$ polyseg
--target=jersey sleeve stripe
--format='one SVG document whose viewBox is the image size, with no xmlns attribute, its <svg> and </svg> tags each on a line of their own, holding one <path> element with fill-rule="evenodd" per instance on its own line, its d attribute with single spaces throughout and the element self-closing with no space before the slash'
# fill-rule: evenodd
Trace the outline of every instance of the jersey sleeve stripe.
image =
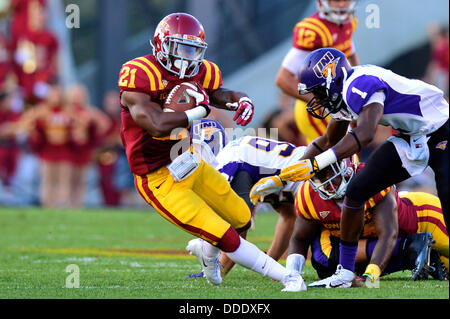
<svg viewBox="0 0 450 319">
<path fill-rule="evenodd" d="M 139 62 L 135 61 L 130 61 L 125 64 L 128 64 L 136 66 L 143 70 L 147 75 L 150 81 L 150 91 L 156 91 L 156 87 L 155 80 L 154 76 L 148 68 L 148 67 Z"/>
<path fill-rule="evenodd" d="M 161 73 L 155 65 L 145 57 L 141 57 L 136 59 L 137 60 L 139 60 L 147 64 L 153 71 L 157 78 L 158 84 L 158 89 L 160 90 L 164 89 L 164 86 L 162 82 L 162 77 Z"/>
<path fill-rule="evenodd" d="M 318 19 L 314 18 L 308 18 L 304 19 L 305 22 L 309 22 L 314 24 L 321 28 L 321 29 L 325 34 L 327 38 L 328 42 L 328 45 L 326 46 L 331 46 L 333 42 L 331 34 L 327 26 L 322 22 Z"/>
<path fill-rule="evenodd" d="M 218 66 L 216 64 L 212 63 L 215 69 L 215 77 L 213 89 L 215 90 L 219 88 L 220 82 L 220 70 Z"/>
<path fill-rule="evenodd" d="M 309 214 L 312 218 L 312 219 L 319 220 L 321 220 L 320 219 L 316 211 L 313 203 L 311 197 L 311 188 L 309 182 L 305 182 L 307 183 L 304 183 L 303 194 L 304 201 L 306 204 L 307 205 Z"/>
<path fill-rule="evenodd" d="M 351 22 L 352 26 L 352 32 L 355 32 L 358 21 L 359 20 L 355 17 Z"/>
<path fill-rule="evenodd" d="M 209 87 L 212 75 L 212 68 L 209 62 L 205 60 L 203 60 L 203 62 L 206 68 L 206 72 L 203 84 L 204 89 Z"/>
<path fill-rule="evenodd" d="M 219 68 L 215 63 L 211 62 L 212 67 L 213 65 L 214 73 L 214 84 L 212 88 L 214 90 L 218 89 L 219 88 L 220 78 L 220 73 Z"/>
<path fill-rule="evenodd" d="M 297 210 L 299 216 L 304 218 L 307 219 L 312 219 L 312 216 L 310 215 L 309 214 L 305 208 L 305 202 L 303 194 L 303 189 L 305 188 L 305 184 L 307 183 L 303 183 L 303 185 L 301 185 L 300 189 L 297 193 L 296 198 L 297 196 L 297 199 L 295 203 Z"/>
</svg>

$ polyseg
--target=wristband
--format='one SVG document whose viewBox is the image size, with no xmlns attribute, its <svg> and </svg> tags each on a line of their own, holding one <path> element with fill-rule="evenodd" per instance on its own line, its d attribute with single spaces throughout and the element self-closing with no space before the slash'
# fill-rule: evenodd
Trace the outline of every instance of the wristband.
<svg viewBox="0 0 450 319">
<path fill-rule="evenodd" d="M 185 111 L 186 117 L 187 115 L 189 125 L 193 123 L 195 121 L 203 118 L 208 115 L 207 108 L 201 105 L 196 107 Z"/>
<path fill-rule="evenodd" d="M 319 171 L 328 166 L 331 164 L 335 163 L 337 161 L 337 157 L 333 149 L 331 148 L 326 151 L 316 156 L 315 159 Z"/>
<path fill-rule="evenodd" d="M 381 274 L 381 270 L 378 265 L 374 264 L 369 264 L 367 267 L 363 276 L 370 278 L 372 282 L 373 282 L 379 278 Z"/>
</svg>

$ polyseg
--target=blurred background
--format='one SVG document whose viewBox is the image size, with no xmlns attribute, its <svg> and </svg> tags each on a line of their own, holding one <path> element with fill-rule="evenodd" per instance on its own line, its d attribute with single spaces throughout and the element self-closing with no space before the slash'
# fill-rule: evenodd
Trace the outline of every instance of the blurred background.
<svg viewBox="0 0 450 319">
<path fill-rule="evenodd" d="M 205 57 L 220 66 L 224 79 L 224 87 L 245 92 L 254 100 L 256 112 L 251 127 L 279 127 L 279 138 L 301 146 L 303 142 L 295 129 L 292 115 L 294 101 L 282 93 L 275 83 L 275 78 L 284 57 L 291 47 L 293 29 L 296 23 L 317 11 L 317 0 L 30 0 L 0 0 L 0 206 L 19 206 L 40 205 L 46 207 L 141 207 L 146 204 L 137 195 L 120 140 L 120 109 L 117 86 L 118 74 L 122 64 L 131 59 L 151 53 L 150 40 L 159 21 L 168 14 L 174 12 L 186 12 L 195 16 L 204 26 L 208 45 Z M 416 0 L 388 0 L 370 1 L 358 0 L 356 13 L 358 24 L 353 38 L 361 63 L 377 64 L 407 77 L 421 79 L 440 87 L 448 96 L 448 45 L 449 1 L 435 0 L 426 3 Z M 423 188 L 434 193 L 434 183 L 431 170 L 404 183 L 403 189 Z M 217 116 L 228 127 L 233 125 L 228 115 L 220 112 Z"/>
</svg>

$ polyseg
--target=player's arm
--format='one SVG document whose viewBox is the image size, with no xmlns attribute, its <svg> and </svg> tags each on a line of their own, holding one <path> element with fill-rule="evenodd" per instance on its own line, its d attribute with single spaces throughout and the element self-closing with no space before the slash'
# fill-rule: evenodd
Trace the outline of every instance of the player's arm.
<svg viewBox="0 0 450 319">
<path fill-rule="evenodd" d="M 254 112 L 254 107 L 253 103 L 249 97 L 245 93 L 234 91 L 221 87 L 209 94 L 211 104 L 216 107 L 222 109 L 230 111 L 236 111 L 233 120 L 239 125 L 245 126 L 252 120 Z"/>
<path fill-rule="evenodd" d="M 313 94 L 310 93 L 305 95 L 300 95 L 298 91 L 298 86 L 299 80 L 294 73 L 293 73 L 286 68 L 282 66 L 279 70 L 276 77 L 275 82 L 278 87 L 286 94 L 294 98 L 302 100 L 306 102 L 313 98 Z"/>
<path fill-rule="evenodd" d="M 136 124 L 148 132 L 151 136 L 160 137 L 168 136 L 174 128 L 181 127 L 188 127 L 189 121 L 186 112 L 163 112 L 159 104 L 151 101 L 150 96 L 144 93 L 128 91 L 124 91 L 121 96 L 121 101 L 122 105 L 128 108 L 132 117 Z"/>
<path fill-rule="evenodd" d="M 331 119 L 328 125 L 325 134 L 315 139 L 307 148 L 302 158 L 303 159 L 313 158 L 315 156 L 327 150 L 335 145 L 346 135 L 348 128 L 350 122 L 346 121 L 336 121 L 335 119 Z"/>
<path fill-rule="evenodd" d="M 320 232 L 321 226 L 318 222 L 300 217 L 297 217 L 294 226 L 294 228 L 289 244 L 288 254 L 301 254 L 306 258 L 309 247 L 311 243 L 314 239 L 318 232 Z"/>
<path fill-rule="evenodd" d="M 248 98 L 248 95 L 242 92 L 233 91 L 228 89 L 224 88 L 221 87 L 214 91 L 209 95 L 211 105 L 218 108 L 228 110 L 234 110 L 227 105 L 228 103 L 232 103 L 239 102 L 240 99 L 246 97 Z"/>
<path fill-rule="evenodd" d="M 303 156 L 308 159 L 302 160 L 298 163 L 285 168 L 280 173 L 279 178 L 284 181 L 293 181 L 297 182 L 306 180 L 314 176 L 316 172 L 339 160 L 349 157 L 354 154 L 359 152 L 372 141 L 375 135 L 377 126 L 383 114 L 383 105 L 379 103 L 375 102 L 369 104 L 364 107 L 359 115 L 357 122 L 357 126 L 354 130 L 347 134 L 337 143 L 329 149 L 323 148 L 332 145 L 335 137 L 333 127 L 330 133 L 327 127 L 326 137 L 314 141 L 308 148 L 308 153 Z M 339 127 L 342 129 L 344 125 L 340 123 Z M 342 134 L 341 129 L 336 132 Z M 311 158 L 312 155 L 319 153 L 319 154 Z M 312 149 L 314 146 L 317 150 Z"/>
<path fill-rule="evenodd" d="M 354 53 L 349 56 L 348 59 L 349 62 L 351 66 L 355 66 L 360 65 L 360 61 L 359 57 L 355 51 Z"/>
<path fill-rule="evenodd" d="M 371 103 L 363 108 L 362 112 L 359 115 L 357 122 L 357 126 L 353 129 L 351 134 L 346 134 L 333 148 L 336 155 L 337 159 L 342 159 L 350 156 L 360 151 L 372 141 L 375 135 L 378 124 L 383 114 L 383 105 L 376 103 Z"/>
<path fill-rule="evenodd" d="M 374 208 L 374 222 L 378 240 L 373 252 L 369 265 L 367 268 L 366 273 L 370 273 L 376 280 L 388 264 L 396 244 L 398 233 L 398 213 L 394 187 L 390 191 Z"/>
<path fill-rule="evenodd" d="M 267 252 L 268 255 L 278 261 L 287 249 L 289 245 L 289 243 L 297 217 L 295 210 L 295 206 L 290 203 L 287 204 L 282 204 L 275 210 L 279 213 L 279 217 L 277 222 L 273 239 L 271 244 Z"/>
</svg>

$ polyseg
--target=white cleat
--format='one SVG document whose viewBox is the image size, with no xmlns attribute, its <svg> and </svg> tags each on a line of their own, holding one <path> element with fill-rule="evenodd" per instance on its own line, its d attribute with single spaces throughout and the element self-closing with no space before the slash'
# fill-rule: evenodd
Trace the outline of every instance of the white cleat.
<svg viewBox="0 0 450 319">
<path fill-rule="evenodd" d="M 338 265 L 335 274 L 327 278 L 312 283 L 307 286 L 310 287 L 333 288 L 348 288 L 352 286 L 352 283 L 355 276 L 353 272 L 343 268 L 341 265 Z"/>
<path fill-rule="evenodd" d="M 284 292 L 293 292 L 304 291 L 308 290 L 303 279 L 299 272 L 295 271 L 292 271 L 291 273 L 284 278 L 283 283 L 285 287 L 285 288 L 280 291 Z"/>
<path fill-rule="evenodd" d="M 220 258 L 220 252 L 216 257 L 208 258 L 203 256 L 202 247 L 202 240 L 198 238 L 189 241 L 186 250 L 192 255 L 196 256 L 202 266 L 203 272 L 206 278 L 211 284 L 216 285 L 220 285 L 222 281 L 221 274 L 219 258 Z"/>
</svg>

